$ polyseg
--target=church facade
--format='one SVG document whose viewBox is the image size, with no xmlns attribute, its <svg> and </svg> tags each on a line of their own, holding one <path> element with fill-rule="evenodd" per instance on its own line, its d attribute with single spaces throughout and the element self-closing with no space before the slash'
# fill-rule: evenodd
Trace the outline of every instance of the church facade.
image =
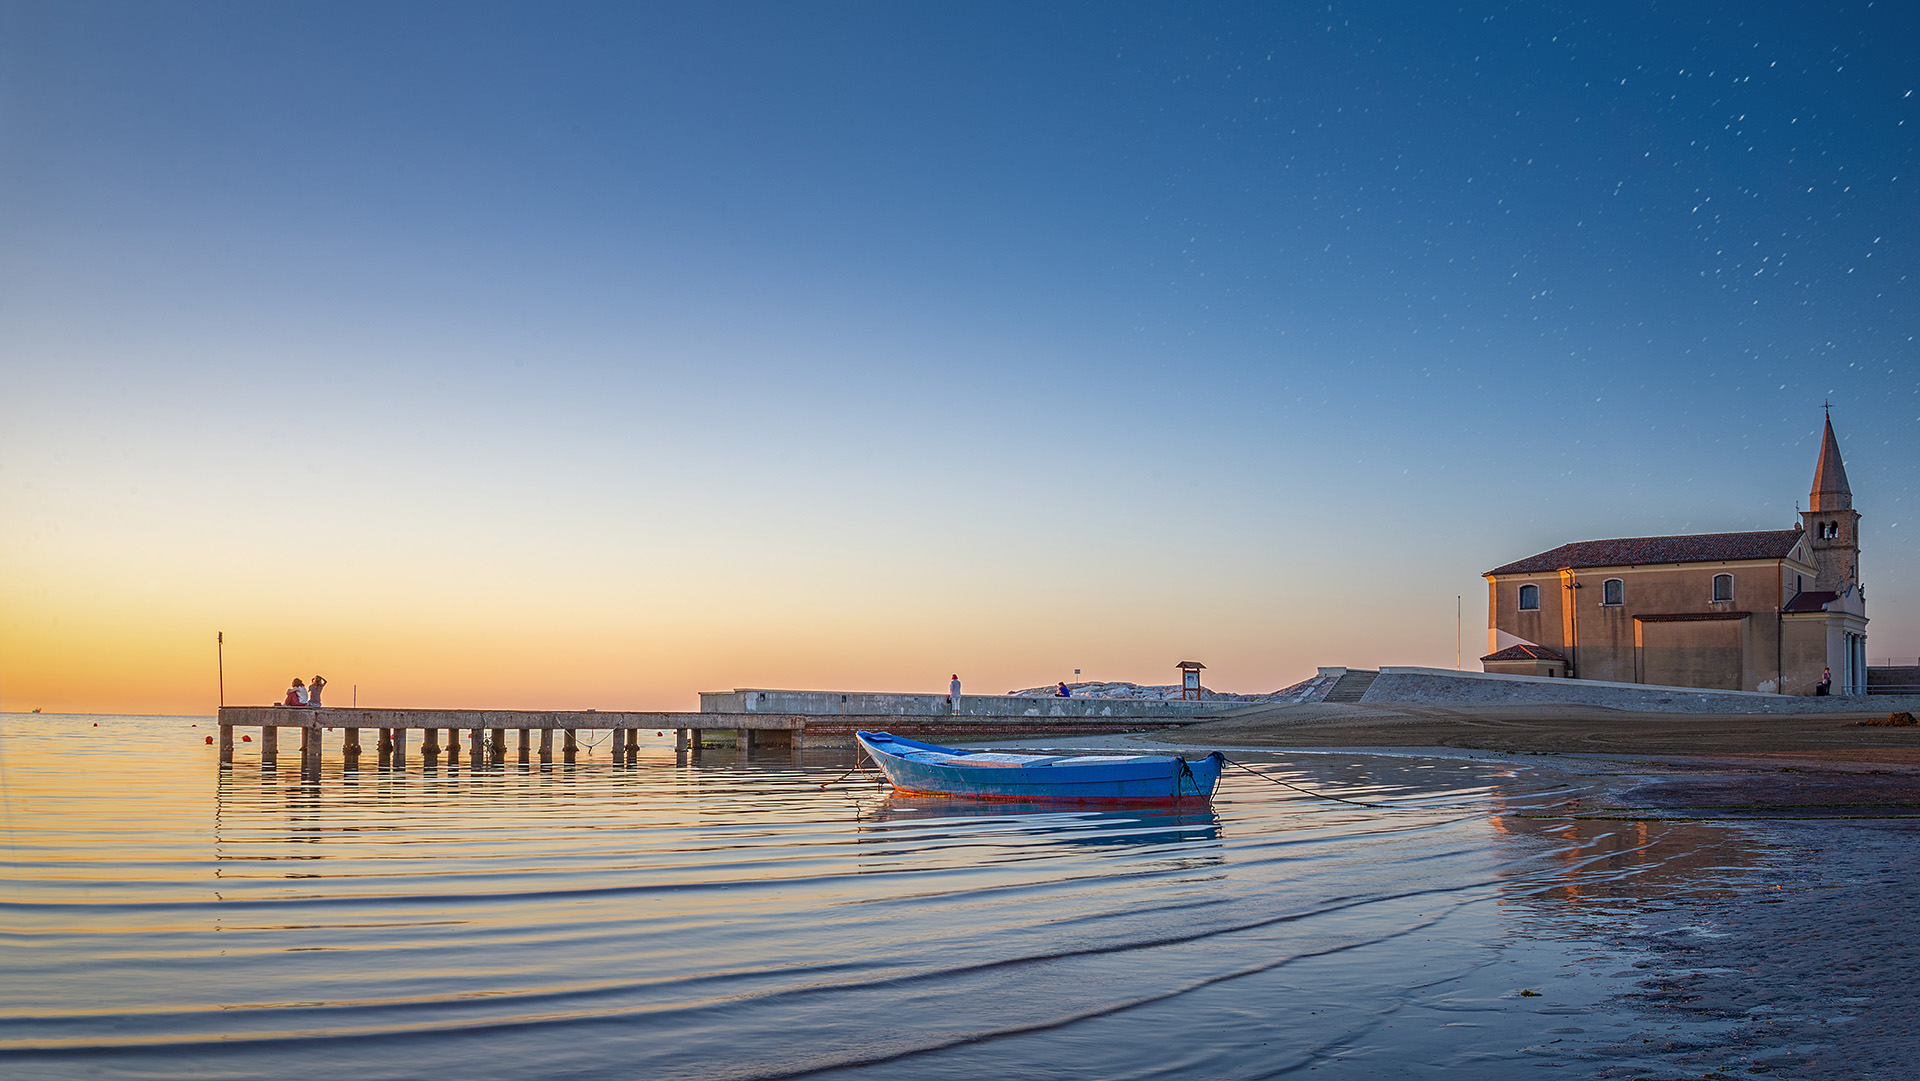
<svg viewBox="0 0 1920 1081">
<path fill-rule="evenodd" d="M 1815 694 L 1829 671 L 1832 694 L 1866 694 L 1866 610 L 1859 575 L 1858 521 L 1837 441 L 1828 418 L 1808 506 L 1795 529 L 1585 541 L 1560 546 L 1485 572 L 1489 587 L 1488 654 L 1481 659 L 1487 672 L 1805 695 Z"/>
</svg>

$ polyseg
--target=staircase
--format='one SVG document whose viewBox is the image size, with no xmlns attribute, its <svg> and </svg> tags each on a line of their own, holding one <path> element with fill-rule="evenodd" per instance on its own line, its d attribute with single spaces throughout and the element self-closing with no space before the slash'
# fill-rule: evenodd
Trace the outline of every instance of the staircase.
<svg viewBox="0 0 1920 1081">
<path fill-rule="evenodd" d="M 1377 677 L 1378 671 L 1368 671 L 1351 670 L 1341 676 L 1322 701 L 1329 703 L 1358 703 Z"/>
</svg>

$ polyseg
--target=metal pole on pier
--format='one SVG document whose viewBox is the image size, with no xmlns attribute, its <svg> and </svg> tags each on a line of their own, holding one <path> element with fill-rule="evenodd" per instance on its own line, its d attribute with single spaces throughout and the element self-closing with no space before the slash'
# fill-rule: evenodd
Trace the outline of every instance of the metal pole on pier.
<svg viewBox="0 0 1920 1081">
<path fill-rule="evenodd" d="M 224 707 L 224 692 L 223 631 L 217 631 L 216 635 L 218 679 L 219 683 L 219 705 Z"/>
</svg>

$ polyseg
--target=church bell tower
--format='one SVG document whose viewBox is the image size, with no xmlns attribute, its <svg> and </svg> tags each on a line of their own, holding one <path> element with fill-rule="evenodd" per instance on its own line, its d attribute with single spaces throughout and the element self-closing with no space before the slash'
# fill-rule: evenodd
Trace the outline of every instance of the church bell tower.
<svg viewBox="0 0 1920 1081">
<path fill-rule="evenodd" d="M 1801 517 L 1819 572 L 1811 589 L 1845 594 L 1859 582 L 1858 513 L 1852 509 L 1852 496 L 1829 413 L 1811 490 L 1809 508 Z"/>
</svg>

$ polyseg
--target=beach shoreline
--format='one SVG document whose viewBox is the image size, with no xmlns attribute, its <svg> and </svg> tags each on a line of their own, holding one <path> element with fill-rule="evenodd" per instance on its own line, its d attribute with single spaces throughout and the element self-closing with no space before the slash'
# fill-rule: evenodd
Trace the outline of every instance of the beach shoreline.
<svg viewBox="0 0 1920 1081">
<path fill-rule="evenodd" d="M 1108 750 L 1161 746 L 1202 751 L 1216 747 L 1265 756 L 1296 752 L 1296 764 L 1345 753 L 1500 759 L 1566 777 L 1575 795 L 1544 816 L 1583 829 L 1694 822 L 1770 854 L 1765 866 L 1656 891 L 1630 886 L 1608 901 L 1625 906 L 1603 933 L 1616 956 L 1642 958 L 1616 974 L 1630 988 L 1614 1004 L 1641 1017 L 1641 1029 L 1622 1041 L 1608 1036 L 1555 1050 L 1601 1078 L 1649 1078 L 1764 1076 L 1815 1079 L 1913 1077 L 1909 1050 L 1920 1036 L 1920 946 L 1907 931 L 1908 914 L 1920 905 L 1920 879 L 1911 862 L 1920 837 L 1920 728 L 1887 726 L 1885 710 L 1788 714 L 1649 714 L 1586 706 L 1397 704 L 1293 704 L 1216 722 L 1099 740 Z"/>
<path fill-rule="evenodd" d="M 1920 1031 L 1920 951 L 1905 925 L 1920 896 L 1910 854 L 1920 839 L 1920 728 L 1864 724 L 1888 717 L 1878 710 L 1792 714 L 1647 714 L 1580 706 L 1319 705 L 1280 708 L 1148 737 L 1156 741 L 1272 749 L 1340 749 L 1504 756 L 1570 775 L 1584 792 L 1561 811 L 1569 820 L 1696 821 L 1738 831 L 1774 853 L 1773 868 L 1722 889 L 1633 897 L 1630 918 L 1617 928 L 1621 945 L 1647 953 L 1626 1001 L 1647 1023 L 1628 1043 L 1590 1046 L 1583 1055 L 1600 1076 L 1658 1077 L 1624 1063 L 1651 1053 L 1677 1077 L 1893 1078 L 1912 1075 L 1908 1053 Z"/>
</svg>

